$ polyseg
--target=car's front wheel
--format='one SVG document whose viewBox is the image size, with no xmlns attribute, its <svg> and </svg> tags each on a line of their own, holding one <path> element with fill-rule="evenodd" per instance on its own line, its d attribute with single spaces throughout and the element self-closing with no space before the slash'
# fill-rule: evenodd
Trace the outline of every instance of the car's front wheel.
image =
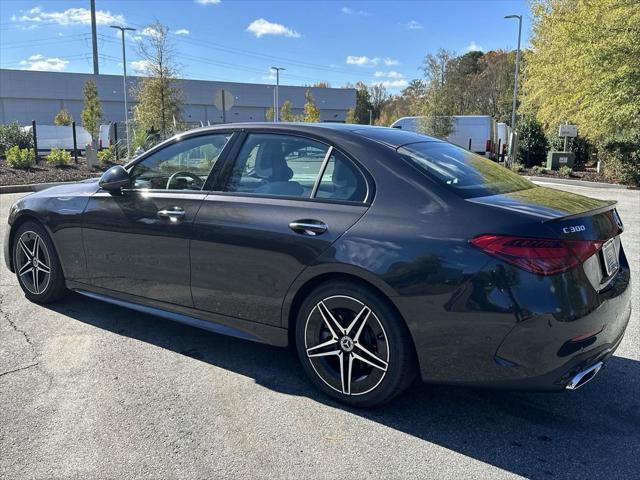
<svg viewBox="0 0 640 480">
<path fill-rule="evenodd" d="M 368 407 L 380 405 L 390 400 L 406 388 L 415 377 L 416 363 L 413 347 L 407 327 L 385 300 L 374 292 L 356 283 L 342 281 L 319 286 L 307 297 L 299 311 L 296 326 L 296 344 L 298 355 L 305 371 L 317 388 L 334 398 L 353 406 Z"/>
<path fill-rule="evenodd" d="M 27 298 L 35 303 L 48 303 L 59 299 L 67 293 L 62 269 L 51 239 L 44 228 L 36 222 L 28 221 L 18 227 L 14 237 L 13 246 L 13 264 L 19 283 Z"/>
</svg>

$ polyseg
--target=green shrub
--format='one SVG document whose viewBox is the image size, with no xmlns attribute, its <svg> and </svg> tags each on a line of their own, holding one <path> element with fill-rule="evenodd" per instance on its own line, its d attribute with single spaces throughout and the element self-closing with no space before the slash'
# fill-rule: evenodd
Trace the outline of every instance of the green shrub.
<svg viewBox="0 0 640 480">
<path fill-rule="evenodd" d="M 536 165 L 532 167 L 532 173 L 537 174 L 545 174 L 547 173 L 547 169 L 545 167 L 538 165 Z"/>
<path fill-rule="evenodd" d="M 6 151 L 6 156 L 7 162 L 10 166 L 14 168 L 27 169 L 32 167 L 35 163 L 35 157 L 32 149 L 28 148 L 21 148 L 17 145 L 10 148 Z"/>
<path fill-rule="evenodd" d="M 58 166 L 62 166 L 67 165 L 71 163 L 71 153 L 63 149 L 53 148 L 50 153 L 46 158 L 46 162 L 51 165 Z"/>
<path fill-rule="evenodd" d="M 640 186 L 640 134 L 635 134 L 619 140 L 614 140 L 606 142 L 599 146 L 598 152 L 598 156 L 604 165 L 604 175 L 608 180 L 631 185 Z"/>
<path fill-rule="evenodd" d="M 524 165 L 516 162 L 517 163 L 512 163 L 509 168 L 513 171 L 517 173 L 520 173 L 524 171 L 525 169 Z"/>
<path fill-rule="evenodd" d="M 10 148 L 16 146 L 23 149 L 27 148 L 32 148 L 33 144 L 32 134 L 26 131 L 16 122 L 15 123 L 4 125 L 0 125 L 0 155 L 4 155 Z"/>
<path fill-rule="evenodd" d="M 73 123 L 73 119 L 70 113 L 65 109 L 62 109 L 55 115 L 54 120 L 54 125 L 61 126 L 69 126 Z"/>
<path fill-rule="evenodd" d="M 583 168 L 588 162 L 594 147 L 595 146 L 583 137 L 567 138 L 567 150 L 574 153 L 575 157 L 574 164 L 574 168 L 579 169 Z M 564 137 L 556 137 L 551 138 L 551 149 L 555 151 L 564 151 Z"/>
<path fill-rule="evenodd" d="M 115 150 L 112 145 L 107 148 L 101 149 L 103 150 L 98 151 L 97 156 L 101 166 L 106 167 L 112 165 L 115 160 Z"/>
<path fill-rule="evenodd" d="M 548 142 L 541 125 L 534 118 L 525 118 L 518 127 L 518 147 L 517 162 L 529 167 L 542 164 L 546 159 L 548 148 Z"/>
<path fill-rule="evenodd" d="M 559 175 L 562 177 L 571 177 L 573 172 L 572 168 L 566 165 L 565 165 L 561 167 L 560 167 L 558 171 Z"/>
</svg>

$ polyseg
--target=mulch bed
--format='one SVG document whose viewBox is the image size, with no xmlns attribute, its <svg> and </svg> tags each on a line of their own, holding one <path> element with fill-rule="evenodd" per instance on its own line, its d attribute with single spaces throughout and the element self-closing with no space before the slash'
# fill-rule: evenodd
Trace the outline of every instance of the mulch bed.
<svg viewBox="0 0 640 480">
<path fill-rule="evenodd" d="M 93 169 L 89 169 L 84 158 L 78 158 L 78 164 L 74 163 L 73 158 L 71 165 L 61 166 L 52 166 L 42 160 L 35 166 L 29 169 L 17 169 L 8 166 L 4 158 L 0 158 L 0 186 L 11 185 L 19 185 L 40 183 L 61 182 L 76 181 L 99 176 L 104 169 L 97 167 Z"/>
</svg>

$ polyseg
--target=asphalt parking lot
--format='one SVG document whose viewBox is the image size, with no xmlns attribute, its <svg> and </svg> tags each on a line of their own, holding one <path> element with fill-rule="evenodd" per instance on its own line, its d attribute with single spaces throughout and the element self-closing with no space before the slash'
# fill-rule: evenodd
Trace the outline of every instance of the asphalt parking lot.
<svg viewBox="0 0 640 480">
<path fill-rule="evenodd" d="M 622 237 L 634 278 L 633 313 L 627 333 L 615 356 L 594 381 L 578 391 L 565 394 L 540 394 L 485 391 L 416 384 L 392 403 L 380 409 L 359 411 L 343 408 L 310 388 L 293 352 L 229 338 L 75 295 L 46 308 L 26 301 L 12 273 L 0 266 L 0 477 L 5 478 L 360 478 L 367 476 L 394 478 L 516 478 L 639 478 L 640 466 L 640 191 L 561 186 L 557 188 L 600 198 L 617 200 L 626 229 Z M 5 229 L 8 209 L 18 195 L 0 195 L 0 229 Z"/>
</svg>

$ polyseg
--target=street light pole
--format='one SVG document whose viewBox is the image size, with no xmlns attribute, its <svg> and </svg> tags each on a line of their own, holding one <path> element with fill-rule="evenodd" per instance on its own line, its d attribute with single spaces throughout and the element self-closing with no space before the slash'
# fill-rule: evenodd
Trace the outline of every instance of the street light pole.
<svg viewBox="0 0 640 480">
<path fill-rule="evenodd" d="M 274 118 L 274 122 L 279 122 L 279 72 L 282 70 L 286 70 L 285 68 L 272 66 L 271 69 L 276 71 L 276 80 L 275 99 Z"/>
<path fill-rule="evenodd" d="M 520 51 L 521 39 L 522 15 L 508 15 L 503 18 L 508 19 L 518 19 L 518 34 L 517 49 L 515 67 L 514 89 L 513 94 L 512 108 L 511 127 L 513 132 L 515 132 L 516 122 L 516 107 L 517 99 L 518 83 L 519 71 Z M 511 156 L 513 159 L 513 152 L 511 152 Z"/>
<path fill-rule="evenodd" d="M 126 143 L 127 141 L 127 157 L 130 158 L 130 151 L 129 134 L 128 117 L 127 94 L 127 84 L 126 61 L 125 38 L 125 31 L 134 31 L 137 29 L 127 27 L 112 25 L 110 27 L 121 31 L 122 41 L 122 48 L 123 70 L 123 90 L 125 113 Z"/>
</svg>

